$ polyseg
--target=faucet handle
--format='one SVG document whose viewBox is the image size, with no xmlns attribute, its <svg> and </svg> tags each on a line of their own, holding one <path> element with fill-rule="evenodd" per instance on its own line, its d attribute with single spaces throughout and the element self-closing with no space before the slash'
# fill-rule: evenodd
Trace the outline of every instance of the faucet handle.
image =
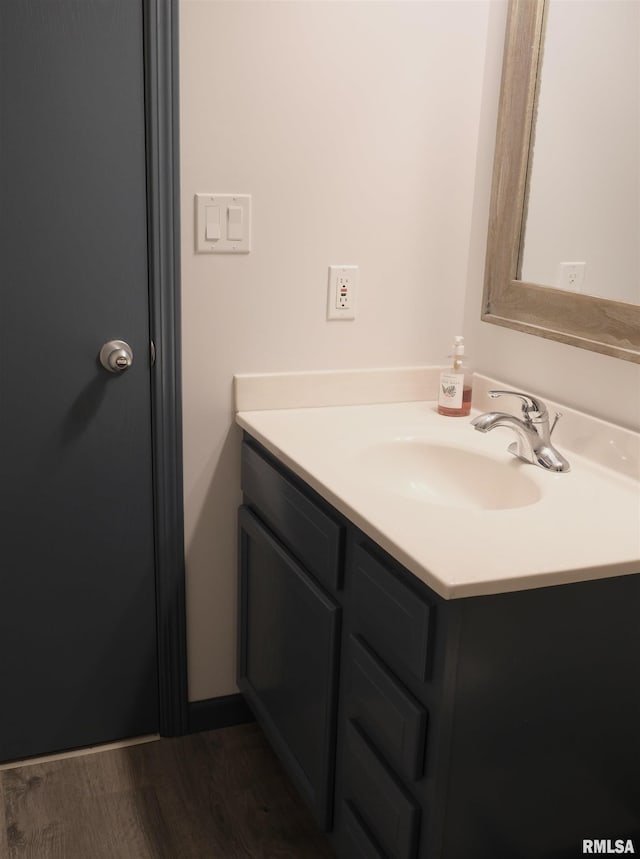
<svg viewBox="0 0 640 859">
<path fill-rule="evenodd" d="M 547 408 L 543 401 L 536 398 L 531 395 L 519 392 L 507 390 L 491 390 L 488 395 L 492 398 L 497 398 L 504 395 L 518 397 L 522 402 L 522 411 L 524 418 L 531 421 L 531 412 L 537 413 L 536 417 L 540 419 L 545 417 L 547 413 Z"/>
<path fill-rule="evenodd" d="M 556 425 L 559 420 L 563 415 L 563 413 L 561 412 L 556 412 L 555 415 L 554 420 L 550 428 L 549 432 L 549 436 L 551 436 Z"/>
</svg>

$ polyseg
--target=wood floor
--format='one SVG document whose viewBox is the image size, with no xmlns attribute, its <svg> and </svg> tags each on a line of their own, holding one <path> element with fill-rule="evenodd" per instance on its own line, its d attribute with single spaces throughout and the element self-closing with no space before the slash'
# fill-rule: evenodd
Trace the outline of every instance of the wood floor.
<svg viewBox="0 0 640 859">
<path fill-rule="evenodd" d="M 0 771 L 0 859 L 335 859 L 334 854 L 254 723 L 172 739 L 162 739 L 155 742 Z"/>
</svg>

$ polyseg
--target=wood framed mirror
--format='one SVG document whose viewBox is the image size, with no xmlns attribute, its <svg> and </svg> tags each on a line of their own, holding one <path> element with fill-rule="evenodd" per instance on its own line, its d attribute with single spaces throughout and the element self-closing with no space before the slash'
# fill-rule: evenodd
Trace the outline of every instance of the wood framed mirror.
<svg viewBox="0 0 640 859">
<path fill-rule="evenodd" d="M 640 364 L 640 305 L 567 291 L 521 280 L 520 270 L 526 215 L 546 17 L 550 0 L 510 0 L 507 22 L 489 222 L 482 315 L 484 321 Z"/>
</svg>

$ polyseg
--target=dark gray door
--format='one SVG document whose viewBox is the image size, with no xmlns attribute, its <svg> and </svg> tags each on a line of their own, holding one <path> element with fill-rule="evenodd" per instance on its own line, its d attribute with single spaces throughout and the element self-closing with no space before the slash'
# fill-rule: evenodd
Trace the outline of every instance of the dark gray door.
<svg viewBox="0 0 640 859">
<path fill-rule="evenodd" d="M 149 313 L 148 301 L 143 34 L 143 9 L 140 0 L 2 0 L 0 7 L 0 595 L 0 761 L 157 731 L 158 711 L 151 443 Z M 128 341 L 134 352 L 133 366 L 118 375 L 107 372 L 96 359 L 103 343 L 113 338 Z"/>
</svg>

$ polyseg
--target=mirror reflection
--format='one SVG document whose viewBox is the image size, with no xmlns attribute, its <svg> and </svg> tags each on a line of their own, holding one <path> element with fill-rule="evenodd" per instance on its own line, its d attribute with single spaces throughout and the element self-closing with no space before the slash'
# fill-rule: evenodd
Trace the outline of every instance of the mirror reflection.
<svg viewBox="0 0 640 859">
<path fill-rule="evenodd" d="M 547 3 L 541 67 L 537 87 L 537 102 L 531 145 L 524 242 L 520 249 L 518 280 L 640 305 L 640 4 L 635 0 L 551 0 Z"/>
</svg>

